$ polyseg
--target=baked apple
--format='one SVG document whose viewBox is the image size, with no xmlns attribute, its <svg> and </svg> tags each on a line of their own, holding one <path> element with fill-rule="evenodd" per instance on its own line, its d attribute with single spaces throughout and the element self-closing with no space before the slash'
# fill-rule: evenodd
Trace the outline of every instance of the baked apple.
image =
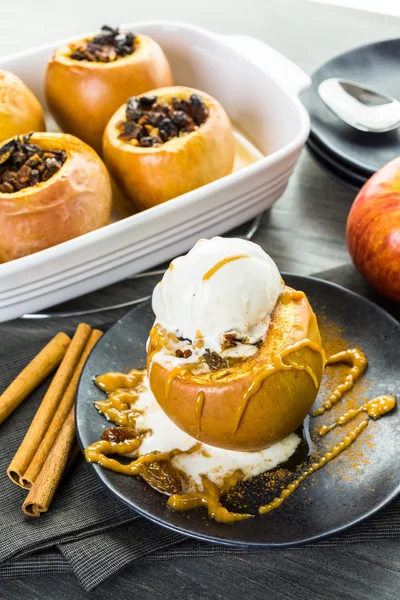
<svg viewBox="0 0 400 600">
<path fill-rule="evenodd" d="M 308 413 L 317 395 L 323 372 L 325 359 L 316 318 L 304 293 L 285 287 L 273 261 L 256 245 L 244 240 L 214 238 L 197 244 L 188 255 L 175 260 L 153 293 L 153 305 L 157 320 L 149 335 L 147 368 L 151 390 L 162 409 L 175 424 L 191 436 L 209 445 L 240 451 L 253 451 L 265 448 L 285 438 L 299 427 Z"/>
<path fill-rule="evenodd" d="M 104 26 L 99 34 L 89 36 L 57 48 L 48 64 L 45 83 L 47 100 L 51 111 L 61 129 L 79 137 L 100 153 L 104 128 L 112 115 L 130 96 L 143 93 L 150 89 L 172 84 L 172 74 L 167 58 L 158 44 L 146 35 L 135 35 Z"/>
<path fill-rule="evenodd" d="M 1 142 L 15 135 L 27 133 L 31 131 L 45 131 L 45 123 L 42 108 L 39 102 L 31 91 L 18 76 L 10 72 L 4 70 L 0 70 L 0 142 Z"/>
<path fill-rule="evenodd" d="M 5 262 L 37 252 L 101 227 L 109 223 L 112 201 L 110 179 L 105 166 L 94 150 L 74 136 L 58 133 L 34 133 L 26 136 L 19 136 L 6 141 L 0 148 L 0 264 Z"/>
<path fill-rule="evenodd" d="M 106 164 L 125 195 L 137 209 L 147 209 L 204 185 L 231 173 L 234 161 L 235 143 L 230 120 L 220 103 L 206 93 L 186 87 L 175 86 L 151 91 L 144 95 L 132 98 L 113 115 L 106 128 L 103 140 L 103 151 Z"/>
</svg>

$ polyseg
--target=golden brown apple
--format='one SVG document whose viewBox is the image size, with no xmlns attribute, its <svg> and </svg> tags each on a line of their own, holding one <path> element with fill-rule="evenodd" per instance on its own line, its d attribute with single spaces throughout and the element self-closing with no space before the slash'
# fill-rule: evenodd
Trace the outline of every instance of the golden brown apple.
<svg viewBox="0 0 400 600">
<path fill-rule="evenodd" d="M 144 35 L 135 36 L 135 52 L 111 62 L 79 61 L 71 58 L 71 53 L 85 41 L 91 39 L 93 35 L 57 48 L 48 64 L 45 83 L 47 100 L 51 111 L 61 129 L 78 137 L 93 147 L 97 152 L 101 153 L 102 137 L 106 124 L 117 108 L 126 101 L 130 96 L 140 94 L 154 88 L 173 84 L 169 62 L 159 45 L 152 39 Z"/>
<path fill-rule="evenodd" d="M 235 142 L 229 117 L 219 102 L 204 92 L 187 87 L 175 86 L 147 92 L 141 96 L 157 96 L 157 102 L 171 103 L 173 98 L 180 100 L 188 100 L 192 94 L 198 94 L 208 109 L 208 116 L 205 122 L 194 131 L 172 139 L 160 145 L 147 148 L 141 147 L 119 138 L 120 132 L 118 125 L 125 117 L 126 105 L 120 107 L 110 120 L 104 133 L 103 144 L 104 159 L 111 173 L 125 195 L 133 206 L 141 210 L 155 206 L 220 178 L 232 172 L 235 150 Z"/>
<path fill-rule="evenodd" d="M 94 150 L 74 136 L 58 133 L 34 133 L 29 141 L 45 150 L 65 150 L 67 157 L 61 168 L 49 179 L 13 193 L 0 193 L 0 264 L 28 255 L 50 247 L 109 224 L 112 203 L 110 179 L 105 166 Z"/>
<path fill-rule="evenodd" d="M 35 96 L 19 77 L 12 73 L 4 70 L 0 70 L 0 142 L 19 134 L 25 134 L 32 131 L 45 131 L 45 123 L 42 108 Z"/>
<path fill-rule="evenodd" d="M 150 387 L 162 409 L 175 424 L 190 435 L 203 442 L 214 446 L 241 451 L 253 451 L 262 449 L 280 441 L 298 428 L 308 413 L 317 395 L 323 372 L 325 359 L 316 318 L 306 296 L 287 287 L 275 306 L 267 336 L 257 353 L 244 361 L 225 369 L 194 375 L 190 367 L 172 371 L 157 362 L 156 353 L 165 343 L 166 337 L 160 334 L 159 327 L 155 326 L 151 331 L 148 353 L 148 366 Z"/>
</svg>

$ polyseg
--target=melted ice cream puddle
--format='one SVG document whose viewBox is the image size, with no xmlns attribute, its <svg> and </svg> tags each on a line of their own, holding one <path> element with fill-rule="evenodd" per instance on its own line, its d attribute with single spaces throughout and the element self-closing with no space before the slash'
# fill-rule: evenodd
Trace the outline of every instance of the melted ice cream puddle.
<svg viewBox="0 0 400 600">
<path fill-rule="evenodd" d="M 237 470 L 242 470 L 245 479 L 257 475 L 273 468 L 285 461 L 294 453 L 301 440 L 297 434 L 292 433 L 282 441 L 262 451 L 248 452 L 239 452 L 218 448 L 202 443 L 197 451 L 191 454 L 176 455 L 171 461 L 173 466 L 183 471 L 188 475 L 189 479 L 184 491 L 201 489 L 201 475 L 206 474 L 212 482 L 221 486 L 223 478 Z M 147 375 L 145 377 L 138 398 L 132 406 L 136 410 L 141 412 L 136 421 L 136 429 L 141 430 L 151 430 L 152 434 L 146 435 L 135 455 L 141 455 L 156 451 L 168 452 L 174 449 L 185 451 L 196 445 L 198 441 L 181 430 L 168 418 L 159 406 L 149 388 Z"/>
</svg>

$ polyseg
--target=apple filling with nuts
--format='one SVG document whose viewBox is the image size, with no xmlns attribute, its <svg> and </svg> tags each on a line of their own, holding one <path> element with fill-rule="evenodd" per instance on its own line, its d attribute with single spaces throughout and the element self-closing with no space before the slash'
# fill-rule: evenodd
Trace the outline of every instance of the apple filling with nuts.
<svg viewBox="0 0 400 600">
<path fill-rule="evenodd" d="M 135 46 L 136 36 L 131 32 L 124 33 L 120 32 L 119 28 L 115 28 L 105 25 L 101 28 L 101 32 L 91 38 L 89 38 L 72 45 L 70 58 L 78 61 L 101 62 L 106 63 L 113 62 L 119 59 L 134 53 L 136 48 Z"/>
<path fill-rule="evenodd" d="M 199 337 L 193 340 L 187 338 L 179 337 L 173 332 L 165 330 L 160 324 L 156 324 L 150 334 L 150 341 L 155 353 L 153 358 L 162 363 L 167 363 L 187 369 L 195 375 L 232 368 L 257 353 L 265 339 L 268 329 L 269 319 L 266 319 L 256 328 L 246 336 L 241 336 L 234 332 L 228 332 L 220 335 L 217 340 Z"/>
<path fill-rule="evenodd" d="M 221 104 L 206 92 L 182 86 L 172 86 L 150 90 L 142 94 L 130 95 L 130 100 L 118 108 L 108 123 L 103 136 L 103 154 L 105 162 L 121 191 L 136 210 L 149 208 L 208 184 L 232 172 L 235 155 L 235 140 L 229 118 Z"/>
<path fill-rule="evenodd" d="M 169 101 L 164 99 L 159 101 L 156 95 L 129 98 L 126 106 L 125 119 L 118 122 L 116 126 L 120 132 L 118 139 L 128 142 L 135 146 L 146 147 L 160 146 L 174 138 L 183 136 L 196 130 L 206 122 L 209 112 L 205 103 L 198 94 L 194 93 L 187 99 L 179 99 L 174 97 Z"/>
<path fill-rule="evenodd" d="M 30 142 L 31 135 L 27 135 L 17 137 L 3 145 L 0 149 L 0 193 L 14 193 L 23 189 L 48 180 L 62 167 L 67 157 L 65 150 L 44 150 L 39 146 Z"/>
</svg>

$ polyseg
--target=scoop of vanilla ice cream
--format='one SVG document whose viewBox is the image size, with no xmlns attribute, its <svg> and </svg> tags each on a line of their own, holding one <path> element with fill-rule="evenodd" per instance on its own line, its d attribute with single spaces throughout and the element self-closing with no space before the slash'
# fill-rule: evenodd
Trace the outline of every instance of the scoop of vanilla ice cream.
<svg viewBox="0 0 400 600">
<path fill-rule="evenodd" d="M 201 240 L 184 256 L 176 258 L 164 275 L 162 280 L 154 289 L 152 303 L 157 322 L 170 331 L 176 332 L 178 336 L 192 340 L 199 337 L 208 338 L 215 337 L 227 332 L 235 332 L 240 336 L 247 335 L 258 328 L 260 323 L 267 321 L 283 288 L 283 283 L 277 267 L 273 260 L 255 243 L 242 239 L 215 237 L 209 240 Z"/>
</svg>

